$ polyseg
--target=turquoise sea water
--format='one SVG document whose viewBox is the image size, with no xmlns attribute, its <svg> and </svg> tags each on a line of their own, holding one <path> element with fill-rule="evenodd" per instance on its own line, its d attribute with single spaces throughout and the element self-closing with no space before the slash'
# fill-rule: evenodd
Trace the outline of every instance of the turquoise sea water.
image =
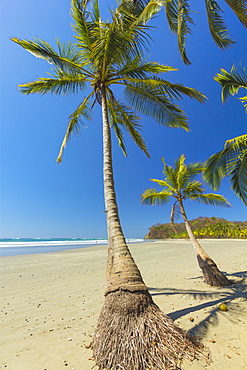
<svg viewBox="0 0 247 370">
<path fill-rule="evenodd" d="M 69 249 L 82 248 L 89 247 L 93 245 L 100 245 L 107 244 L 107 240 L 98 238 L 94 239 L 78 238 L 53 238 L 47 239 L 35 238 L 24 238 L 10 239 L 4 238 L 6 239 L 0 239 L 0 256 L 22 255 L 27 254 L 34 254 L 41 253 L 54 252 Z M 144 239 L 131 238 L 126 240 L 128 243 L 135 242 L 140 242 Z"/>
</svg>

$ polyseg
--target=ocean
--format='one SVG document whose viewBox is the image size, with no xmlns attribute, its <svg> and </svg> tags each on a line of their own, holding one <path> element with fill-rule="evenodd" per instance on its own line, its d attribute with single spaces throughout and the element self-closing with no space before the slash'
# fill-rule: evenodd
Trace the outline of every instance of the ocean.
<svg viewBox="0 0 247 370">
<path fill-rule="evenodd" d="M 62 250 L 74 249 L 90 247 L 90 246 L 107 244 L 107 240 L 99 238 L 93 239 L 81 238 L 51 238 L 47 239 L 35 238 L 23 238 L 9 239 L 5 238 L 0 240 L 0 257 L 7 256 L 44 253 L 61 251 Z M 142 242 L 143 239 L 134 238 L 126 239 L 127 243 L 131 243 Z"/>
</svg>

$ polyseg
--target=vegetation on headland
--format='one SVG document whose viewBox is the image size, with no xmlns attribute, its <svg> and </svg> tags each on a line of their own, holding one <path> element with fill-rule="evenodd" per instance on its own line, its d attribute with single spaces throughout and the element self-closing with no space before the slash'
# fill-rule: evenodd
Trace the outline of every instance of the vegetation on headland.
<svg viewBox="0 0 247 370">
<path fill-rule="evenodd" d="M 199 217 L 189 222 L 194 233 L 197 238 L 207 238 L 218 239 L 222 238 L 243 239 L 247 238 L 247 221 L 228 221 L 223 218 L 209 217 Z M 176 223 L 175 226 L 177 233 L 175 233 L 170 223 L 166 223 L 162 224 L 159 223 L 154 225 L 150 228 L 148 233 L 145 237 L 145 239 L 166 239 L 171 238 L 175 239 L 184 238 L 189 238 L 183 222 L 180 223 Z"/>
</svg>

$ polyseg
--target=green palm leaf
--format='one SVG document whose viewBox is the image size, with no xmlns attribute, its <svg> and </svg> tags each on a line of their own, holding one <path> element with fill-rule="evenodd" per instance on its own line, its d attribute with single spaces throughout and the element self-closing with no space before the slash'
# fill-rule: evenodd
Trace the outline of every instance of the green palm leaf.
<svg viewBox="0 0 247 370">
<path fill-rule="evenodd" d="M 165 4 L 165 8 L 166 16 L 168 21 L 168 25 L 169 25 L 171 31 L 177 34 L 178 30 L 178 0 L 170 0 L 172 1 L 167 1 Z"/>
<path fill-rule="evenodd" d="M 126 87 L 124 91 L 126 97 L 130 103 L 135 109 L 141 113 L 151 117 L 155 119 L 158 123 L 172 127 L 182 128 L 188 131 L 188 124 L 187 119 L 183 111 L 176 105 L 170 100 L 166 98 L 160 89 L 156 87 L 148 86 L 144 83 L 140 83 L 130 84 L 126 83 Z"/>
<path fill-rule="evenodd" d="M 247 5 L 246 0 L 225 0 L 225 1 L 231 8 L 235 13 L 242 24 L 246 27 L 247 27 Z"/>
<path fill-rule="evenodd" d="M 221 48 L 226 48 L 230 46 L 234 43 L 234 41 L 230 39 L 228 33 L 227 28 L 225 24 L 221 15 L 222 11 L 218 3 L 214 0 L 205 0 L 206 2 L 206 8 L 210 32 L 216 44 Z"/>
<path fill-rule="evenodd" d="M 53 64 L 57 67 L 61 69 L 65 72 L 72 73 L 76 74 L 84 71 L 80 63 L 80 56 L 76 56 L 75 51 L 75 47 L 70 44 L 68 45 L 68 49 L 66 54 L 71 56 L 71 59 L 61 56 L 46 42 L 38 38 L 34 38 L 34 41 L 26 40 L 21 40 L 17 38 L 10 39 L 15 42 L 21 46 L 32 54 L 39 58 L 45 59 L 48 63 Z M 57 40 L 57 42 L 60 47 L 60 53 L 62 50 L 61 45 Z"/>
<path fill-rule="evenodd" d="M 241 152 L 242 156 L 237 160 L 235 162 L 233 167 L 232 165 L 232 170 L 230 171 L 229 176 L 232 185 L 232 189 L 236 194 L 244 203 L 246 206 L 247 204 L 247 149 Z"/>
<path fill-rule="evenodd" d="M 203 203 L 207 205 L 222 206 L 226 207 L 230 207 L 231 206 L 230 204 L 224 196 L 217 194 L 209 193 L 207 194 L 191 194 L 190 199 L 190 200 L 194 200 L 200 203 Z"/>
<path fill-rule="evenodd" d="M 67 95 L 71 93 L 77 94 L 80 91 L 84 90 L 86 87 L 86 81 L 83 75 L 76 77 L 67 73 L 63 73 L 60 78 L 58 75 L 53 78 L 41 78 L 35 81 L 20 85 L 19 86 L 19 91 L 27 95 L 35 93 L 36 94 L 41 94 L 43 95 L 49 92 L 56 95 Z"/>
<path fill-rule="evenodd" d="M 141 202 L 146 205 L 161 205 L 165 204 L 170 201 L 170 196 L 171 196 L 170 192 L 166 190 L 162 190 L 161 192 L 157 192 L 157 190 L 155 189 L 148 189 L 144 191 L 144 192 L 141 196 Z"/>
<path fill-rule="evenodd" d="M 188 58 L 185 46 L 188 33 L 189 34 L 191 34 L 191 30 L 189 26 L 189 23 L 194 24 L 194 23 L 190 15 L 190 6 L 187 0 L 178 0 L 178 20 L 177 25 L 178 45 L 179 51 L 181 56 L 184 63 L 188 65 L 192 63 L 190 61 Z"/>
<path fill-rule="evenodd" d="M 147 5 L 143 8 L 142 12 L 141 12 L 138 17 L 137 15 L 136 24 L 145 24 L 157 14 L 160 10 L 163 5 L 164 7 L 165 1 L 154 0 L 150 0 Z"/>
<path fill-rule="evenodd" d="M 169 182 L 169 179 L 163 180 L 153 179 L 149 179 L 152 181 L 158 184 L 162 187 L 167 188 L 170 192 L 172 195 L 174 191 L 174 189 L 172 185 L 174 185 Z"/>
<path fill-rule="evenodd" d="M 84 59 L 88 59 L 93 61 L 91 55 L 92 47 L 94 40 L 92 31 L 94 27 L 94 22 L 89 22 L 87 15 L 86 4 L 90 1 L 84 1 L 72 0 L 71 14 L 74 21 L 74 23 L 72 26 L 76 34 L 74 37 L 78 42 L 78 47 L 80 50 L 80 52 Z"/>
<path fill-rule="evenodd" d="M 221 73 L 219 73 L 214 77 L 215 81 L 219 82 L 221 84 L 222 90 L 222 101 L 225 102 L 225 101 L 230 95 L 234 95 L 238 92 L 240 88 L 244 88 L 247 89 L 247 78 L 246 69 L 245 67 L 241 69 L 237 70 L 235 66 L 232 66 L 230 72 L 225 71 L 227 70 L 221 69 Z M 244 103 L 247 99 L 247 95 L 246 97 L 240 98 Z M 245 103 L 244 106 L 246 106 L 246 113 L 247 111 L 247 106 Z"/>
<path fill-rule="evenodd" d="M 246 155 L 247 143 L 247 135 L 242 135 L 242 136 L 229 140 L 225 144 L 225 148 L 221 151 L 217 153 L 212 155 L 206 162 L 205 169 L 203 173 L 203 176 L 206 182 L 210 184 L 213 189 L 217 189 L 220 185 L 222 179 L 232 171 L 235 164 L 233 160 L 237 159 L 237 162 L 243 160 Z M 247 163 L 244 161 L 245 165 Z"/>
<path fill-rule="evenodd" d="M 123 142 L 123 137 L 119 125 L 123 126 L 129 133 L 132 138 L 138 147 L 143 150 L 149 158 L 149 153 L 148 153 L 146 145 L 142 137 L 138 131 L 142 127 L 139 123 L 140 119 L 131 109 L 118 101 L 114 98 L 108 100 L 108 107 L 110 114 L 110 122 L 116 133 L 121 147 L 126 155 L 126 151 Z"/>
<path fill-rule="evenodd" d="M 138 78 L 140 79 L 136 80 L 133 77 L 130 81 L 130 82 L 135 83 L 146 85 L 146 88 L 151 88 L 149 89 L 155 88 L 160 95 L 162 95 L 166 96 L 170 99 L 175 99 L 180 100 L 184 98 L 184 96 L 187 96 L 196 100 L 202 103 L 207 99 L 202 93 L 195 89 L 186 87 L 184 85 L 176 83 L 172 83 L 157 76 L 150 76 L 149 78 L 145 79 Z"/>
<path fill-rule="evenodd" d="M 186 197 L 191 197 L 193 195 L 198 194 L 202 194 L 204 190 L 202 187 L 202 186 L 201 182 L 197 181 L 192 181 L 187 184 L 186 185 L 183 189 L 182 193 L 183 197 L 188 198 Z"/>
<path fill-rule="evenodd" d="M 124 65 L 117 69 L 113 69 L 112 72 L 113 76 L 111 81 L 115 81 L 114 79 L 117 78 L 116 81 L 128 78 L 134 79 L 133 80 L 133 81 L 141 79 L 143 80 L 147 80 L 150 78 L 150 74 L 155 74 L 166 73 L 172 71 L 176 71 L 177 69 L 172 67 L 163 65 L 155 62 L 144 61 L 139 57 L 141 56 L 136 56 L 133 60 L 127 61 Z"/>
<path fill-rule="evenodd" d="M 89 100 L 93 94 L 92 92 L 87 98 L 84 98 L 83 102 L 79 105 L 75 111 L 70 115 L 67 130 L 60 148 L 59 154 L 57 158 L 57 162 L 60 163 L 62 162 L 62 158 L 64 150 L 67 144 L 70 139 L 73 132 L 76 131 L 78 134 L 80 127 L 80 123 L 83 127 L 84 123 L 84 119 L 89 120 L 91 119 L 91 111 L 89 103 Z"/>
</svg>

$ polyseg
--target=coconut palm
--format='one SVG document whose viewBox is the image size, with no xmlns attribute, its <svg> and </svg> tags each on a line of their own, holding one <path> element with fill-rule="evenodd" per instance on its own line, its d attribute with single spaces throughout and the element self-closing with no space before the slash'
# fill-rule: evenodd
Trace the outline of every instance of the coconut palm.
<svg viewBox="0 0 247 370">
<path fill-rule="evenodd" d="M 99 369 L 114 369 L 119 368 L 133 370 L 179 368 L 177 364 L 184 356 L 193 359 L 200 351 L 201 345 L 193 343 L 154 303 L 127 246 L 120 222 L 114 184 L 112 160 L 111 129 L 115 132 L 120 146 L 126 155 L 126 149 L 123 137 L 123 129 L 129 133 L 137 145 L 148 155 L 146 145 L 140 133 L 140 118 L 135 111 L 151 116 L 160 124 L 173 127 L 181 127 L 187 130 L 188 124 L 184 112 L 174 103 L 174 99 L 179 99 L 185 95 L 203 102 L 205 97 L 196 90 L 177 84 L 173 84 L 162 78 L 161 74 L 175 69 L 158 63 L 148 61 L 144 58 L 145 46 L 148 39 L 148 27 L 146 23 L 159 9 L 162 3 L 158 1 L 151 1 L 138 16 L 130 13 L 126 3 L 121 4 L 117 9 L 111 12 L 111 21 L 103 22 L 100 15 L 98 0 L 90 1 L 91 9 L 87 6 L 89 1 L 72 0 L 71 12 L 73 17 L 76 43 L 62 44 L 57 40 L 58 53 L 46 42 L 39 39 L 32 41 L 15 38 L 11 39 L 37 57 L 44 59 L 53 65 L 53 75 L 48 78 L 40 78 L 35 81 L 19 85 L 20 91 L 25 94 L 44 94 L 49 92 L 58 95 L 85 91 L 86 87 L 90 88 L 89 94 L 84 97 L 79 105 L 69 118 L 68 127 L 57 160 L 61 162 L 64 149 L 73 132 L 78 130 L 80 124 L 91 117 L 91 111 L 96 102 L 101 106 L 103 127 L 103 163 L 105 210 L 108 230 L 108 256 L 105 292 L 105 301 L 99 317 L 92 346 L 96 363 Z M 117 99 L 113 86 L 123 87 L 123 95 L 129 105 Z"/>
<path fill-rule="evenodd" d="M 190 26 L 195 24 L 192 15 L 197 13 L 196 8 L 192 11 L 190 3 L 188 0 L 170 0 L 164 2 L 164 7 L 170 30 L 177 35 L 178 47 L 182 59 L 185 64 L 191 64 L 186 51 L 186 42 L 188 35 L 192 33 Z M 222 16 L 223 11 L 219 3 L 224 3 L 224 1 L 209 0 L 205 0 L 205 5 L 209 30 L 212 37 L 217 46 L 223 49 L 230 47 L 234 42 L 229 36 L 227 27 Z M 244 27 L 247 27 L 247 4 L 246 0 L 225 0 L 225 3 L 230 7 Z M 138 12 L 150 0 L 133 0 L 134 6 L 134 11 Z"/>
<path fill-rule="evenodd" d="M 225 176 L 229 177 L 232 187 L 232 189 L 239 198 L 247 205 L 247 134 L 242 135 L 226 141 L 223 150 L 212 155 L 207 161 L 203 176 L 206 182 L 211 185 L 214 190 L 218 189 L 222 180 Z M 229 72 L 223 69 L 216 75 L 215 80 L 221 84 L 222 88 L 222 100 L 224 103 L 230 95 L 235 95 L 241 87 L 247 89 L 247 76 L 245 67 L 238 70 L 233 66 Z M 238 99 L 240 99 L 244 105 L 247 113 L 247 96 L 244 96 Z"/>
<path fill-rule="evenodd" d="M 164 167 L 163 172 L 166 177 L 162 180 L 152 179 L 150 180 L 160 185 L 163 189 L 159 192 L 154 188 L 148 189 L 147 188 L 141 196 L 141 200 L 143 204 L 154 205 L 161 205 L 165 204 L 171 200 L 171 198 L 175 198 L 175 202 L 172 207 L 171 222 L 174 223 L 175 213 L 179 211 L 183 218 L 187 232 L 194 248 L 199 266 L 201 269 L 206 283 L 212 286 L 226 286 L 232 284 L 227 278 L 217 267 L 215 263 L 203 249 L 197 240 L 193 232 L 184 208 L 184 202 L 186 199 L 193 200 L 209 205 L 230 206 L 227 200 L 221 195 L 212 193 L 204 194 L 201 182 L 195 179 L 198 174 L 202 172 L 204 165 L 198 162 L 185 165 L 185 156 L 181 155 L 179 159 L 176 160 L 174 167 L 167 165 L 163 158 L 163 163 Z"/>
</svg>

